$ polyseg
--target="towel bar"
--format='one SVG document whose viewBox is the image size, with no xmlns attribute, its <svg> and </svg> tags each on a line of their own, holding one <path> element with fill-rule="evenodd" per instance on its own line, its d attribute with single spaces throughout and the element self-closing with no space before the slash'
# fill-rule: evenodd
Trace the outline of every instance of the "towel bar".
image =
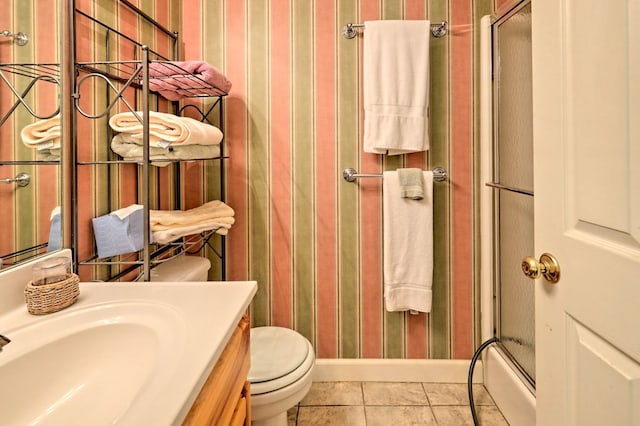
<svg viewBox="0 0 640 426">
<path fill-rule="evenodd" d="M 354 182 L 358 178 L 370 178 L 368 177 L 380 178 L 384 175 L 380 174 L 360 174 L 353 168 L 348 168 L 343 170 L 343 178 L 348 182 Z M 448 174 L 445 168 L 437 167 L 432 170 L 434 176 L 433 178 L 434 182 L 445 182 L 448 178 Z"/>
<path fill-rule="evenodd" d="M 350 39 L 354 38 L 357 34 L 357 28 L 364 28 L 366 24 L 358 24 L 348 23 L 342 30 L 342 34 L 344 38 Z M 433 36 L 437 38 L 442 37 L 447 34 L 448 22 L 443 20 L 442 22 L 435 24 L 431 24 L 431 31 Z"/>
</svg>

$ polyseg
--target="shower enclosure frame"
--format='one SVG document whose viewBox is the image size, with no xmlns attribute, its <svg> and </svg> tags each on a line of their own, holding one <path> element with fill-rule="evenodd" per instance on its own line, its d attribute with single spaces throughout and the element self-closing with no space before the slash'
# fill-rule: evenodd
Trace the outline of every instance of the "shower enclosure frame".
<svg viewBox="0 0 640 426">
<path fill-rule="evenodd" d="M 531 3 L 530 0 L 522 1 L 512 9 L 494 20 L 487 16 L 481 19 L 480 74 L 480 132 L 481 174 L 480 178 L 481 230 L 481 329 L 483 342 L 497 335 L 499 324 L 498 312 L 499 292 L 496 287 L 498 271 L 497 264 L 499 260 L 495 242 L 497 219 L 499 213 L 495 195 L 496 189 L 485 185 L 485 183 L 495 182 L 494 167 L 497 154 L 494 149 L 494 106 L 493 57 L 493 27 L 503 22 Z M 513 424 L 535 425 L 535 386 L 527 374 L 500 344 L 490 346 L 483 356 L 483 369 L 485 386 L 509 422 Z"/>
</svg>

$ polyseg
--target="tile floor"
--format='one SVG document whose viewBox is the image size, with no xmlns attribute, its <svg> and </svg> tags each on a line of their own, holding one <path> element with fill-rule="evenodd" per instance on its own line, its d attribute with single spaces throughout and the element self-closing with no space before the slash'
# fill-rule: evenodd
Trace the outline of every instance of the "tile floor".
<svg viewBox="0 0 640 426">
<path fill-rule="evenodd" d="M 466 384 L 413 383 L 361 382 L 315 382 L 307 395 L 298 405 L 288 411 L 288 426 L 317 426 L 324 425 L 339 426 L 343 425 L 357 426 L 449 425 L 453 426 L 474 425 L 470 411 Z M 484 387 L 477 383 L 474 387 L 474 401 L 481 426 L 509 426 Z"/>
</svg>

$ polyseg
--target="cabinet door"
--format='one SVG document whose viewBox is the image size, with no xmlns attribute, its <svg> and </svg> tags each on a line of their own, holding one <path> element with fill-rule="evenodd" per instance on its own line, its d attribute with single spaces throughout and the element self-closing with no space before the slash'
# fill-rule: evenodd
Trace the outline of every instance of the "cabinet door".
<svg viewBox="0 0 640 426">
<path fill-rule="evenodd" d="M 248 316 L 243 316 L 226 347 L 204 385 L 182 425 L 224 425 L 235 424 L 240 418 L 248 424 L 250 420 L 248 416 L 249 405 L 248 392 L 243 392 L 243 388 L 249 390 L 246 384 L 250 363 L 249 342 L 250 330 Z M 241 407 L 245 407 L 241 414 Z"/>
</svg>

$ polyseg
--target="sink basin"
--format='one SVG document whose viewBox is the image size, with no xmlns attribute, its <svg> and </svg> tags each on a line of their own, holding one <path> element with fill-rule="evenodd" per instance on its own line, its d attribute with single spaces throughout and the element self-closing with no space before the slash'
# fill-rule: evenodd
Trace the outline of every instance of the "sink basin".
<svg viewBox="0 0 640 426">
<path fill-rule="evenodd" d="M 61 313 L 54 319 L 9 331 L 12 341 L 2 354 L 0 400 L 4 406 L 12 408 L 3 412 L 3 420 L 11 424 L 93 424 L 110 424 L 116 422 L 126 411 L 145 384 L 149 385 L 167 370 L 160 367 L 170 359 L 174 351 L 180 351 L 184 343 L 185 322 L 175 310 L 163 305 L 143 303 L 117 303 Z"/>
<path fill-rule="evenodd" d="M 34 316 L 24 312 L 1 317 L 2 333 L 12 340 L 0 353 L 0 400 L 3 407 L 2 423 L 10 425 L 113 424 L 179 424 L 185 416 L 255 291 L 255 283 L 81 283 L 81 295 L 77 303 L 65 310 L 44 316 Z"/>
</svg>

